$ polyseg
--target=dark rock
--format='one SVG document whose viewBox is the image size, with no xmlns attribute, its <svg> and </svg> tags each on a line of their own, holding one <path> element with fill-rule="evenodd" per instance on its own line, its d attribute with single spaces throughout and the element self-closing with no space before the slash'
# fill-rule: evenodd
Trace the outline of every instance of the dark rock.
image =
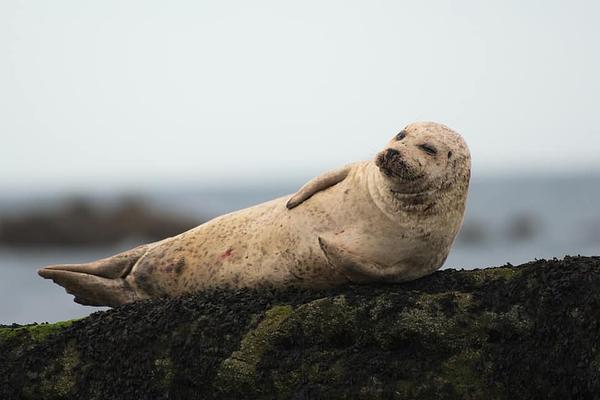
<svg viewBox="0 0 600 400">
<path fill-rule="evenodd" d="M 391 399 L 595 399 L 600 393 L 600 257 L 568 257 L 563 260 L 541 260 L 522 265 L 469 271 L 443 270 L 411 283 L 380 286 L 354 286 L 322 292 L 297 289 L 217 290 L 188 297 L 138 302 L 72 322 L 56 324 L 0 327 L 0 399 L 252 399 Z"/>
</svg>

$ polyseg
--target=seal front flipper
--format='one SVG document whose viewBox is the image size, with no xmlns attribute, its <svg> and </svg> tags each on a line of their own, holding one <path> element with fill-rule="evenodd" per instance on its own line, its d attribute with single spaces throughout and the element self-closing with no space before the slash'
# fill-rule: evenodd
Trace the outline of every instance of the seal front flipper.
<svg viewBox="0 0 600 400">
<path fill-rule="evenodd" d="M 327 259 L 332 266 L 337 269 L 352 282 L 357 283 L 369 283 L 381 281 L 385 281 L 389 282 L 394 281 L 394 277 L 398 275 L 400 269 L 396 267 L 386 267 L 378 263 L 367 260 L 347 250 L 340 246 L 334 244 L 321 237 L 318 237 L 319 244 Z"/>
<path fill-rule="evenodd" d="M 67 292 L 75 296 L 75 301 L 79 304 L 101 306 L 99 305 L 115 306 L 136 300 L 137 296 L 134 290 L 125 279 L 135 264 L 148 251 L 149 245 L 143 245 L 128 251 L 90 263 L 82 264 L 52 265 L 38 270 L 38 274 L 44 278 L 51 279 L 56 283 L 64 287 Z"/>
<path fill-rule="evenodd" d="M 289 210 L 297 206 L 318 192 L 326 189 L 344 180 L 347 176 L 352 168 L 352 163 L 343 167 L 322 174 L 311 180 L 299 189 L 289 200 L 286 205 Z"/>
</svg>

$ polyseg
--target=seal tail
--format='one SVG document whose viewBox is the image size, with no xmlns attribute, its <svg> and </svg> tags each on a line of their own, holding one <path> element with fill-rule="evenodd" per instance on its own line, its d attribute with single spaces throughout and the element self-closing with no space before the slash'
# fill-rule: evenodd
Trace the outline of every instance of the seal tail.
<svg viewBox="0 0 600 400">
<path fill-rule="evenodd" d="M 135 291 L 125 279 L 135 264 L 147 251 L 149 245 L 144 245 L 102 260 L 84 264 L 54 265 L 39 269 L 37 274 L 46 279 L 51 279 L 59 285 L 64 287 L 67 292 L 75 296 L 74 302 L 85 305 L 114 307 L 126 303 L 134 301 L 139 298 Z"/>
</svg>

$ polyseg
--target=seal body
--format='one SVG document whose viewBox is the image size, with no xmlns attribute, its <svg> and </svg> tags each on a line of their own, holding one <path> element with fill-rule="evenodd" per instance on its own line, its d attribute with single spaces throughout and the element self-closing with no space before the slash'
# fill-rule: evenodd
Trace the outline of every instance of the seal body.
<svg viewBox="0 0 600 400">
<path fill-rule="evenodd" d="M 462 223 L 470 172 L 470 156 L 462 138 L 442 125 L 431 123 L 411 124 L 392 139 L 386 148 L 373 160 L 351 164 L 313 179 L 291 197 L 287 196 L 218 217 L 180 235 L 134 249 L 128 252 L 89 264 L 51 266 L 40 270 L 40 275 L 54 280 L 76 296 L 76 302 L 94 305 L 116 305 L 143 298 L 173 296 L 200 291 L 213 287 L 243 287 L 297 285 L 309 287 L 328 287 L 347 283 L 398 282 L 415 279 L 433 272 L 443 264 Z"/>
</svg>

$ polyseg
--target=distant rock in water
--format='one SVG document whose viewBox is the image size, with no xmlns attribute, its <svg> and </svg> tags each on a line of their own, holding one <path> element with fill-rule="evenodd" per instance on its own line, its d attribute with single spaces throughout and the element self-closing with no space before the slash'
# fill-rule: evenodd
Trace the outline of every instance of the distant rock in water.
<svg viewBox="0 0 600 400">
<path fill-rule="evenodd" d="M 102 207 L 83 199 L 68 200 L 60 209 L 33 211 L 14 216 L 0 217 L 0 245 L 9 246 L 70 246 L 111 245 L 130 239 L 142 241 L 151 241 L 158 240 L 178 234 L 195 226 L 204 221 L 192 220 L 151 209 L 141 200 L 134 198 L 127 198 L 120 201 L 115 205 Z"/>
<path fill-rule="evenodd" d="M 480 245 L 489 239 L 489 228 L 484 221 L 478 220 L 468 220 L 464 222 L 457 238 L 457 242 L 464 245 L 475 246 Z"/>
<path fill-rule="evenodd" d="M 540 260 L 523 265 L 465 271 L 445 270 L 406 284 L 352 286 L 324 291 L 309 291 L 297 289 L 216 290 L 191 296 L 133 303 L 77 321 L 25 326 L 0 326 L 0 399 L 433 399 L 596 399 L 600 391 L 600 257 L 567 257 L 563 260 Z"/>
<path fill-rule="evenodd" d="M 541 228 L 541 223 L 539 218 L 534 213 L 523 213 L 513 217 L 508 227 L 507 232 L 508 237 L 512 240 L 519 241 L 532 239 L 537 234 Z"/>
</svg>

